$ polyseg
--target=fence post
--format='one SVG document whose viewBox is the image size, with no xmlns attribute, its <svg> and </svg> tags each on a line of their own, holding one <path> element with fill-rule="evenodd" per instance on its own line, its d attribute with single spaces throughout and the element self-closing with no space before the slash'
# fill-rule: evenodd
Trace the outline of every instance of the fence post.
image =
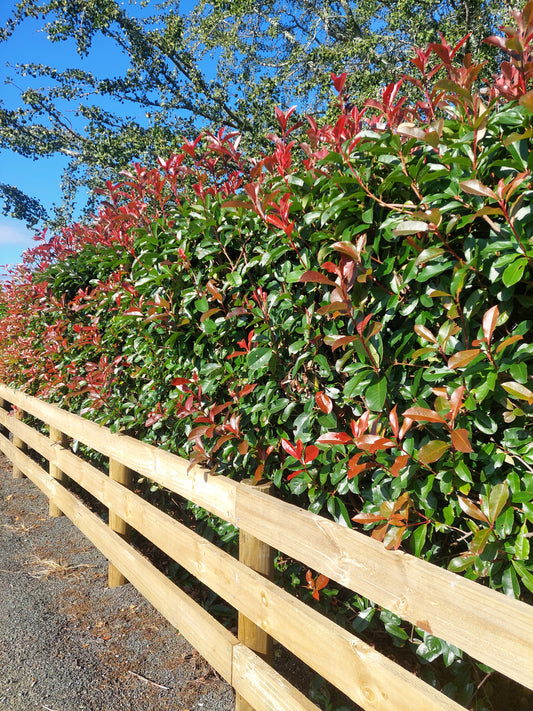
<svg viewBox="0 0 533 711">
<path fill-rule="evenodd" d="M 27 452 L 27 445 L 22 439 L 17 436 L 13 435 L 13 445 L 22 452 Z M 21 469 L 13 465 L 13 479 L 24 479 L 25 476 Z M 24 411 L 19 408 L 15 408 L 14 413 L 15 419 L 22 421 L 25 415 Z"/>
<path fill-rule="evenodd" d="M 117 482 L 129 489 L 132 489 L 133 477 L 133 472 L 128 467 L 111 458 L 109 460 L 109 475 L 112 480 Z M 129 541 L 131 533 L 131 527 L 117 515 L 110 510 L 109 513 L 109 527 L 115 532 L 121 535 L 123 539 Z M 110 562 L 108 565 L 108 587 L 111 588 L 123 585 L 128 582 L 124 575 Z"/>
<path fill-rule="evenodd" d="M 52 446 L 58 444 L 63 447 L 67 447 L 68 440 L 66 435 L 54 426 L 50 425 L 49 438 Z M 51 476 L 61 484 L 65 483 L 66 479 L 65 473 L 56 465 L 49 461 L 49 472 Z M 59 507 L 50 498 L 49 505 L 49 516 L 54 517 L 60 517 L 64 514 Z"/>
<path fill-rule="evenodd" d="M 0 397 L 0 409 L 4 410 L 6 415 L 9 407 L 9 405 L 8 401 L 3 398 Z M 9 438 L 9 431 L 5 426 L 1 425 L 0 426 L 0 434 L 1 434 L 7 438 L 8 436 Z"/>
<path fill-rule="evenodd" d="M 239 533 L 239 561 L 270 580 L 274 579 L 274 550 L 267 544 L 242 530 Z M 273 640 L 265 631 L 239 612 L 238 617 L 238 639 L 247 647 L 255 652 L 271 665 L 273 658 Z M 237 694 L 236 699 L 235 711 L 254 711 L 254 709 L 244 698 Z M 255 485 L 258 490 L 269 495 L 272 489 L 272 482 L 266 482 Z M 247 485 L 254 485 L 254 480 L 250 479 L 240 482 Z"/>
</svg>

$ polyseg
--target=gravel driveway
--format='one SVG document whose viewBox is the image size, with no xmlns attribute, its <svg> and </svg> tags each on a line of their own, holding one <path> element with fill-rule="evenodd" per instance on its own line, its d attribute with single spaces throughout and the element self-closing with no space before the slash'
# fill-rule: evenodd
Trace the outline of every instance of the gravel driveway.
<svg viewBox="0 0 533 711">
<path fill-rule="evenodd" d="M 9 461 L 0 454 L 0 711 L 199 711 L 233 711 L 234 692 L 191 647 L 131 585 L 107 589 L 107 562 L 66 517 L 48 518 L 48 501 L 29 480 L 12 480 Z"/>
</svg>

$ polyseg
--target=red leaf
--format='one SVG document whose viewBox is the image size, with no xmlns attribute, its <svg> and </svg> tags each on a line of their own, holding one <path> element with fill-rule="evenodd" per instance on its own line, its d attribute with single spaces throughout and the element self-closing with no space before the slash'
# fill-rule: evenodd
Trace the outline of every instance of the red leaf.
<svg viewBox="0 0 533 711">
<path fill-rule="evenodd" d="M 403 416 L 418 422 L 423 421 L 433 422 L 438 423 L 447 424 L 445 419 L 436 412 L 432 410 L 426 408 L 418 407 L 413 407 L 404 412 Z"/>
<path fill-rule="evenodd" d="M 391 469 L 391 476 L 397 477 L 402 469 L 404 468 L 407 463 L 409 459 L 409 455 L 401 455 L 397 456 L 393 465 Z"/>
<path fill-rule="evenodd" d="M 316 441 L 317 444 L 323 444 L 340 445 L 342 444 L 353 443 L 353 438 L 346 433 L 342 432 L 330 432 L 320 436 Z"/>
<path fill-rule="evenodd" d="M 303 461 L 304 464 L 307 464 L 313 461 L 320 453 L 317 447 L 313 445 L 310 445 L 306 447 L 305 455 Z"/>
<path fill-rule="evenodd" d="M 405 525 L 400 526 L 393 526 L 389 528 L 384 537 L 383 540 L 385 547 L 390 550 L 397 550 L 401 543 L 403 534 L 406 529 Z"/>
<path fill-rule="evenodd" d="M 464 181 L 460 182 L 459 185 L 464 192 L 475 195 L 480 196 L 489 197 L 497 200 L 497 196 L 492 189 L 482 184 L 479 180 L 475 179 L 471 179 Z"/>
<path fill-rule="evenodd" d="M 177 377 L 179 378 L 174 378 L 170 383 L 174 386 L 179 386 L 183 385 L 188 384 L 192 381 L 186 378 Z"/>
<path fill-rule="evenodd" d="M 453 446 L 456 450 L 464 453 L 468 453 L 473 452 L 471 444 L 469 440 L 469 432 L 465 429 L 454 429 L 451 434 L 451 438 Z"/>
<path fill-rule="evenodd" d="M 236 308 L 232 310 L 227 314 L 226 319 L 232 318 L 237 316 L 244 315 L 249 313 L 249 310 L 243 307 L 236 307 Z"/>
<path fill-rule="evenodd" d="M 267 214 L 266 220 L 268 223 L 273 225 L 281 229 L 284 229 L 285 225 L 285 224 L 278 215 L 273 214 L 269 214 L 268 216 Z"/>
<path fill-rule="evenodd" d="M 319 574 L 319 575 L 315 583 L 315 588 L 317 591 L 323 589 L 327 586 L 329 582 L 329 578 L 323 575 L 324 574 Z"/>
<path fill-rule="evenodd" d="M 292 472 L 289 476 L 288 474 L 287 481 L 293 480 L 292 479 L 294 478 L 304 471 L 305 470 L 301 469 L 294 472 Z"/>
<path fill-rule="evenodd" d="M 236 436 L 233 434 L 227 434 L 222 436 L 217 440 L 217 441 L 212 451 L 215 452 L 219 450 L 223 445 L 226 442 L 234 438 Z M 239 444 L 239 448 L 240 450 L 240 446 L 244 443 L 242 441 L 240 445 Z"/>
<path fill-rule="evenodd" d="M 214 427 L 207 425 L 202 425 L 192 429 L 189 434 L 188 437 L 189 440 L 196 439 L 202 436 L 206 436 L 210 439 L 214 433 Z"/>
<path fill-rule="evenodd" d="M 454 421 L 458 414 L 463 402 L 463 396 L 465 388 L 464 386 L 459 386 L 452 394 L 450 398 L 450 402 L 451 410 L 449 414 L 451 415 L 451 419 Z"/>
<path fill-rule="evenodd" d="M 342 242 L 335 242 L 331 247 L 335 250 L 346 255 L 351 257 L 357 262 L 360 258 L 356 245 L 350 242 Z"/>
<path fill-rule="evenodd" d="M 371 463 L 367 462 L 360 464 L 358 462 L 363 453 L 361 451 L 349 459 L 348 470 L 347 476 L 349 480 L 353 478 L 363 471 L 369 469 L 372 465 Z"/>
<path fill-rule="evenodd" d="M 339 301 L 332 301 L 332 302 L 321 307 L 315 312 L 321 315 L 329 313 L 344 313 L 349 312 L 349 307 L 345 302 Z"/>
<path fill-rule="evenodd" d="M 454 368 L 462 368 L 466 367 L 469 363 L 473 361 L 481 351 L 480 349 L 470 349 L 468 350 L 460 351 L 451 356 L 448 362 L 448 367 L 453 369 Z"/>
<path fill-rule="evenodd" d="M 335 282 L 334 282 L 322 273 L 317 271 L 310 270 L 301 275 L 298 281 L 305 283 L 305 282 L 320 283 L 326 284 L 332 286 L 336 286 Z"/>
<path fill-rule="evenodd" d="M 328 395 L 321 391 L 317 392 L 315 397 L 317 405 L 321 411 L 327 414 L 331 413 L 333 408 L 333 404 L 331 399 Z"/>
<path fill-rule="evenodd" d="M 368 428 L 370 414 L 370 410 L 366 410 L 359 418 L 357 421 L 352 420 L 350 424 L 354 439 L 356 439 L 362 435 Z"/>
<path fill-rule="evenodd" d="M 303 445 L 300 439 L 296 442 L 296 449 L 287 439 L 282 439 L 281 442 L 283 449 L 291 456 L 301 461 L 301 457 L 303 452 Z"/>
<path fill-rule="evenodd" d="M 387 518 L 380 514 L 360 513 L 350 519 L 356 523 L 365 524 L 374 523 L 380 521 L 385 520 L 383 519 Z"/>
<path fill-rule="evenodd" d="M 346 72 L 339 75 L 336 75 L 333 73 L 330 75 L 335 88 L 337 92 L 341 93 L 343 90 L 347 76 Z"/>
<path fill-rule="evenodd" d="M 255 384 L 248 384 L 243 387 L 237 394 L 238 399 L 239 399 L 249 394 L 257 387 L 257 383 L 253 383 Z"/>
<path fill-rule="evenodd" d="M 490 344 L 492 337 L 499 315 L 499 310 L 497 305 L 486 311 L 484 315 L 482 324 L 483 326 L 483 332 L 488 345 Z"/>
<path fill-rule="evenodd" d="M 234 352 L 228 355 L 226 359 L 230 359 L 238 357 L 242 355 L 247 355 L 248 351 L 234 351 Z"/>
<path fill-rule="evenodd" d="M 374 314 L 372 313 L 366 316 L 360 321 L 356 324 L 356 329 L 358 334 L 361 336 L 366 326 Z"/>
<path fill-rule="evenodd" d="M 372 453 L 386 449 L 395 445 L 393 441 L 387 438 L 376 435 L 368 434 L 366 435 L 362 435 L 356 439 L 356 445 L 361 449 Z"/>
<path fill-rule="evenodd" d="M 397 406 L 396 404 L 389 414 L 389 421 L 395 437 L 398 438 L 399 432 L 399 424 L 396 410 Z"/>
<path fill-rule="evenodd" d="M 331 346 L 333 352 L 334 351 L 344 345 L 346 345 L 352 342 L 358 338 L 355 336 L 341 336 L 333 338 L 334 340 L 331 339 L 331 343 L 328 339 L 327 344 Z M 327 336 L 325 340 L 329 338 Z"/>
<path fill-rule="evenodd" d="M 243 441 L 239 443 L 238 448 L 239 453 L 244 456 L 249 450 L 249 443 L 245 440 L 243 440 Z"/>
<path fill-rule="evenodd" d="M 489 523 L 488 519 L 478 506 L 477 506 L 471 501 L 461 496 L 458 496 L 458 502 L 460 506 L 464 513 L 475 519 L 485 523 Z"/>
<path fill-rule="evenodd" d="M 437 340 L 433 334 L 424 326 L 417 323 L 414 327 L 415 331 L 419 336 L 427 341 L 437 344 Z"/>
</svg>

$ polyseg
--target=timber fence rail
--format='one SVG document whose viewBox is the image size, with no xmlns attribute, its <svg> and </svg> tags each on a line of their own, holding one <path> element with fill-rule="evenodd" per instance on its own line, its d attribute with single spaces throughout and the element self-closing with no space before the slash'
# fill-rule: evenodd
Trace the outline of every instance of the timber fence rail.
<svg viewBox="0 0 533 711">
<path fill-rule="evenodd" d="M 50 515 L 65 514 L 110 562 L 109 585 L 129 581 L 163 614 L 237 692 L 237 711 L 318 711 L 317 707 L 268 664 L 273 638 L 362 707 L 371 711 L 399 711 L 458 710 L 463 708 L 356 637 L 268 580 L 273 550 L 285 554 L 451 644 L 526 687 L 533 690 L 533 607 L 400 551 L 389 551 L 370 537 L 268 495 L 261 487 L 246 485 L 189 464 L 187 460 L 101 426 L 45 402 L 0 384 L 0 450 L 13 462 L 14 476 L 26 476 L 50 498 Z M 134 471 L 238 527 L 242 540 L 238 561 L 128 489 Z M 132 527 L 239 611 L 239 637 L 234 636 L 127 542 Z M 69 437 L 110 458 L 109 476 L 77 456 L 68 445 Z M 109 509 L 109 525 L 91 511 L 63 484 L 70 478 Z M 49 437 L 23 422 L 23 412 L 49 427 Z M 32 449 L 49 462 L 48 472 L 30 456 Z"/>
</svg>

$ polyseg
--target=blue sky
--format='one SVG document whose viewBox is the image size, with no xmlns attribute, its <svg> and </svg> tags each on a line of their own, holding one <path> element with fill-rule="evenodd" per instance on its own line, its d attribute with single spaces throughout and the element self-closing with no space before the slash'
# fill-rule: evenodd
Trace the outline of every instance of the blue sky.
<svg viewBox="0 0 533 711">
<path fill-rule="evenodd" d="M 0 43 L 0 97 L 6 108 L 13 109 L 20 105 L 20 92 L 28 88 L 30 80 L 16 75 L 14 71 L 6 67 L 6 63 L 12 64 L 34 62 L 55 66 L 59 70 L 71 66 L 81 66 L 100 75 L 116 75 L 125 67 L 125 59 L 118 49 L 111 56 L 109 45 L 105 44 L 105 51 L 99 51 L 98 40 L 94 43 L 89 57 L 83 60 L 76 54 L 74 41 L 50 43 L 40 22 L 30 18 L 25 21 L 6 42 Z M 67 162 L 59 156 L 34 160 L 5 151 L 0 151 L 0 181 L 15 186 L 31 196 L 38 198 L 47 210 L 51 212 L 52 205 L 60 203 L 61 192 L 60 187 L 62 171 Z M 23 222 L 4 216 L 0 214 L 0 265 L 19 263 L 24 250 L 34 245 L 34 232 L 26 228 Z M 4 25 L 16 3 L 15 0 L 4 0 L 0 5 L 0 26 Z M 186 0 L 181 3 L 185 11 L 197 4 L 192 0 Z M 18 89 L 4 82 L 8 76 L 13 76 Z"/>
<path fill-rule="evenodd" d="M 7 151 L 0 151 L 0 181 L 11 184 L 32 195 L 38 195 L 47 208 L 59 200 L 60 192 L 59 188 L 62 165 L 63 161 L 59 157 L 37 161 L 15 155 Z M 29 22 L 26 26 L 19 29 L 9 41 L 0 44 L 0 96 L 7 107 L 14 108 L 18 102 L 18 90 L 4 84 L 5 78 L 11 72 L 5 66 L 7 62 L 13 64 L 26 61 L 47 61 L 44 57 L 49 57 L 53 62 L 56 48 L 51 46 L 44 33 L 38 30 L 38 23 Z M 32 231 L 27 230 L 23 222 L 0 215 L 0 264 L 19 262 L 23 251 L 34 244 Z M 0 24 L 4 24 L 13 3 L 4 3 L 0 11 Z"/>
</svg>

